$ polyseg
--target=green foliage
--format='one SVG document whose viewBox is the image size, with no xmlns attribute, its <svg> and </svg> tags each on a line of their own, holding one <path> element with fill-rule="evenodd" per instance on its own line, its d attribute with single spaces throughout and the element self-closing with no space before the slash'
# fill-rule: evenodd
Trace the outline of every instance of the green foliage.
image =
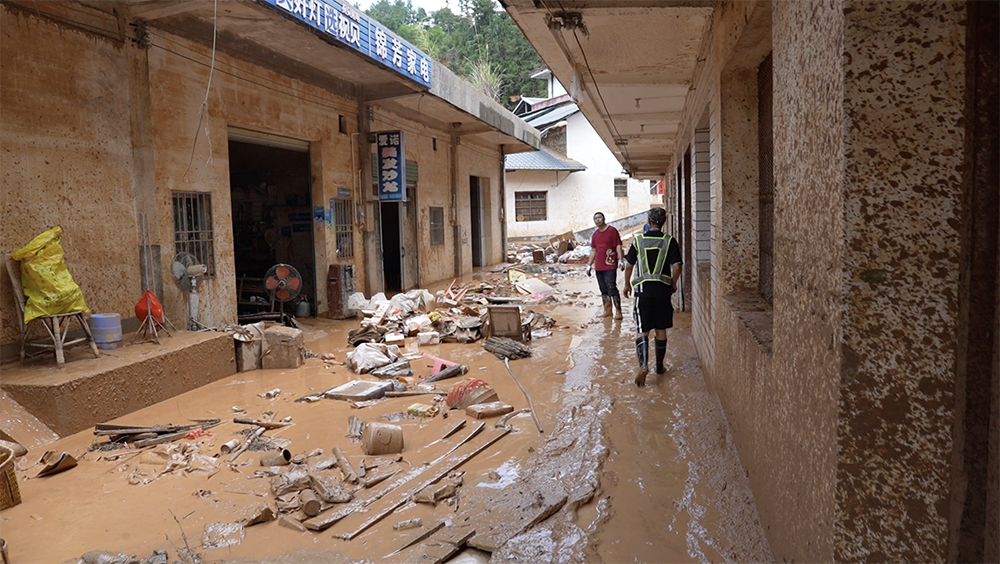
<svg viewBox="0 0 1000 564">
<path fill-rule="evenodd" d="M 447 7 L 429 14 L 422 8 L 414 9 L 410 0 L 380 0 L 368 9 L 366 13 L 418 48 L 439 61 L 458 75 L 468 80 L 510 110 L 517 103 L 510 100 L 511 96 L 520 95 L 537 97 L 545 95 L 547 85 L 542 81 L 529 78 L 529 73 L 542 66 L 542 61 L 506 12 L 501 9 L 495 0 L 456 0 L 459 14 Z"/>
</svg>

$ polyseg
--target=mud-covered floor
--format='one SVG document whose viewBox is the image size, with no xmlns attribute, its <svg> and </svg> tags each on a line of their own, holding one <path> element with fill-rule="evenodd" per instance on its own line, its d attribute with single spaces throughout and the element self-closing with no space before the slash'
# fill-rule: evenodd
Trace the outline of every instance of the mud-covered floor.
<svg viewBox="0 0 1000 564">
<path fill-rule="evenodd" d="M 69 562 L 94 549 L 148 556 L 156 549 L 166 550 L 173 562 L 186 543 L 206 562 L 276 562 L 421 561 L 420 545 L 392 554 L 437 522 L 478 531 L 472 545 L 489 548 L 494 561 L 683 562 L 768 561 L 772 558 L 718 401 L 706 390 L 690 334 L 690 314 L 678 312 L 669 335 L 667 375 L 653 376 L 641 390 L 631 382 L 635 359 L 629 306 L 624 321 L 595 317 L 600 308 L 595 281 L 577 272 L 559 283 L 558 303 L 527 307 L 556 318 L 552 336 L 532 341 L 533 358 L 511 361 L 510 367 L 532 397 L 544 434 L 539 433 L 529 413 L 511 418 L 506 436 L 487 418 L 485 428 L 446 459 L 445 455 L 481 423 L 458 411 L 428 419 L 403 419 L 405 448 L 395 476 L 357 496 L 384 496 L 321 532 L 299 532 L 271 520 L 228 536 L 229 547 L 204 547 L 206 525 L 236 522 L 263 502 L 274 503 L 268 478 L 256 477 L 263 452 L 245 452 L 232 467 L 218 462 L 210 472 L 171 472 L 139 486 L 129 484 L 155 476 L 140 454 L 85 452 L 96 439 L 90 429 L 29 452 L 17 465 L 22 504 L 0 513 L 0 529 L 13 563 Z M 209 456 L 219 455 L 219 447 L 246 426 L 232 423 L 233 416 L 260 418 L 269 410 L 276 421 L 289 416 L 295 425 L 266 434 L 290 440 L 293 455 L 339 446 L 352 463 L 373 462 L 347 434 L 349 415 L 373 422 L 426 397 L 392 398 L 358 410 L 339 400 L 297 404 L 294 399 L 359 378 L 344 366 L 347 333 L 357 321 L 305 320 L 307 350 L 336 354 L 336 364 L 311 357 L 301 369 L 252 371 L 235 375 L 116 420 L 123 425 L 181 424 L 195 418 L 222 418 L 210 437 L 175 442 Z M 519 409 L 528 403 L 500 360 L 476 343 L 423 346 L 423 352 L 469 365 L 469 376 L 485 379 L 504 401 Z M 456 469 L 465 473 L 455 499 L 434 506 L 406 501 L 408 491 L 434 476 L 448 461 L 486 446 Z M 77 467 L 53 476 L 29 479 L 38 469 L 31 466 L 45 450 L 67 451 L 81 460 Z M 393 524 L 419 517 L 424 527 L 396 531 Z M 463 429 L 446 439 L 438 440 L 458 419 L 469 419 Z M 468 551 L 458 558 L 479 562 L 490 553 Z M 429 363 L 413 362 L 416 375 L 430 375 Z M 398 504 L 397 508 L 366 529 L 367 522 Z M 277 387 L 282 393 L 272 400 L 258 396 Z M 108 454 L 125 454 L 116 460 L 100 459 Z M 445 380 L 438 385 L 447 390 L 454 381 Z"/>
</svg>

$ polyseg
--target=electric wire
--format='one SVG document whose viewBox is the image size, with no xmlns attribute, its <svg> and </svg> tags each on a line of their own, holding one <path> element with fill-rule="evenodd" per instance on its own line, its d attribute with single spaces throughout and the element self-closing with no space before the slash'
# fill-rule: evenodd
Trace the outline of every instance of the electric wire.
<svg viewBox="0 0 1000 564">
<path fill-rule="evenodd" d="M 575 41 L 583 58 L 583 61 L 589 75 L 608 119 L 614 132 L 616 140 L 623 139 L 611 114 L 608 108 L 598 83 L 589 62 L 588 58 L 574 26 L 572 30 Z M 630 174 L 635 169 L 626 145 L 619 145 L 629 169 Z M 542 0 L 538 1 L 545 9 L 551 20 L 555 15 L 550 7 Z M 561 0 L 557 0 L 557 4 L 562 12 L 566 12 Z"/>
<path fill-rule="evenodd" d="M 213 36 L 210 67 L 205 96 L 201 109 L 198 125 L 195 134 L 188 166 L 181 178 L 186 178 L 191 168 L 200 131 L 207 109 L 207 105 L 210 93 L 212 80 L 214 73 L 215 67 L 217 32 L 218 23 L 217 16 L 218 0 L 214 0 L 213 23 Z"/>
</svg>

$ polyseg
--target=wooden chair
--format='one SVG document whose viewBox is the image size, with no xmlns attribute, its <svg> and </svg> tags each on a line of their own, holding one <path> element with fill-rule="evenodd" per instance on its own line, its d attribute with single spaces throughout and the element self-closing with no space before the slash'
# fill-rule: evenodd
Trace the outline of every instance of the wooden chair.
<svg viewBox="0 0 1000 564">
<path fill-rule="evenodd" d="M 79 343 L 88 342 L 95 357 L 99 357 L 99 352 L 91 330 L 84 317 L 83 312 L 75 312 L 53 315 L 47 315 L 38 317 L 47 331 L 52 343 L 45 342 L 42 338 L 29 341 L 27 337 L 29 324 L 24 322 L 24 312 L 26 305 L 26 298 L 23 292 L 21 281 L 21 274 L 19 261 L 7 257 L 5 266 L 11 281 L 21 332 L 21 345 L 20 358 L 22 365 L 26 357 L 31 358 L 50 351 L 54 352 L 58 367 L 62 367 L 65 361 L 64 349 Z M 70 341 L 66 340 L 72 318 L 76 319 L 87 335 Z M 27 352 L 28 347 L 41 349 L 32 353 Z"/>
</svg>

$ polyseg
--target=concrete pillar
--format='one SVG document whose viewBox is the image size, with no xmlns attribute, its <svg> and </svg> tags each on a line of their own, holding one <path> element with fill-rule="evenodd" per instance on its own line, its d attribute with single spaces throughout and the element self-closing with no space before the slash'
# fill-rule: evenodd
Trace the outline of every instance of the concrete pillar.
<svg viewBox="0 0 1000 564">
<path fill-rule="evenodd" d="M 842 354 L 838 426 L 837 507 L 835 526 L 835 559 L 849 561 L 941 561 L 947 558 L 948 514 L 956 382 L 955 370 L 958 339 L 958 302 L 965 95 L 965 3 L 844 1 L 843 69 L 844 151 L 842 278 Z"/>
</svg>

